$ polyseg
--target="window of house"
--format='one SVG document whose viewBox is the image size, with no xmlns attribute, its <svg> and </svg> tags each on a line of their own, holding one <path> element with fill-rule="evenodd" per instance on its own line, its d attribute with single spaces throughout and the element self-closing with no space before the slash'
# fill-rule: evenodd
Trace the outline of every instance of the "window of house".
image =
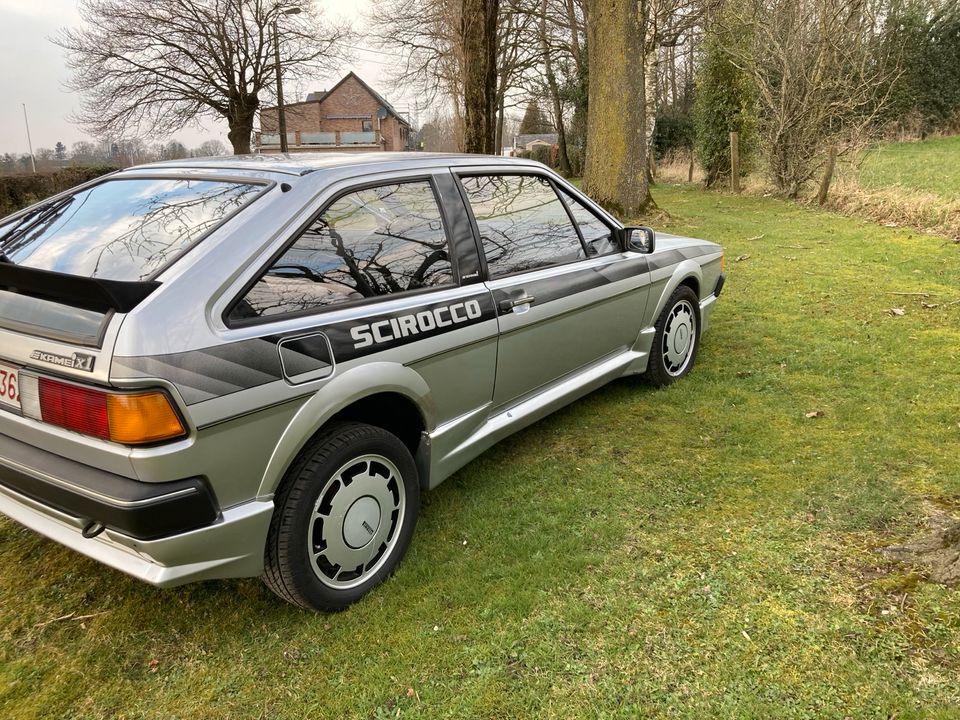
<svg viewBox="0 0 960 720">
<path fill-rule="evenodd" d="M 465 176 L 461 179 L 478 225 L 489 272 L 492 278 L 578 260 L 584 257 L 585 251 L 567 212 L 547 178 L 532 175 Z"/>
<path fill-rule="evenodd" d="M 617 251 L 617 247 L 613 237 L 613 230 L 590 209 L 560 187 L 560 192 L 569 209 L 582 235 L 588 258 L 612 253 Z"/>
<path fill-rule="evenodd" d="M 372 120 L 362 120 L 362 132 L 373 132 L 373 125 Z"/>
<path fill-rule="evenodd" d="M 454 284 L 454 278 L 448 251 L 446 234 L 431 183 L 420 181 L 386 185 L 351 192 L 334 201 L 266 271 L 231 312 L 233 320 L 317 310 L 347 302 Z"/>
</svg>

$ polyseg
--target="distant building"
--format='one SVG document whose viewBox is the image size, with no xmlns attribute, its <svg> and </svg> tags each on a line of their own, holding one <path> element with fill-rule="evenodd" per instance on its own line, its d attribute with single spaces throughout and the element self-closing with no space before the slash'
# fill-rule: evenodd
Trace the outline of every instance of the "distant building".
<svg viewBox="0 0 960 720">
<path fill-rule="evenodd" d="M 354 73 L 350 72 L 330 90 L 310 93 L 304 102 L 284 104 L 289 152 L 314 152 L 324 150 L 349 151 L 392 151 L 409 149 L 411 134 L 411 125 L 390 103 Z M 255 134 L 255 146 L 258 151 L 277 152 L 280 148 L 278 112 L 275 106 L 263 108 L 260 115 L 261 131 Z"/>
<path fill-rule="evenodd" d="M 522 134 L 514 136 L 514 146 L 513 144 L 514 155 L 522 151 L 529 151 L 538 145 L 546 146 L 552 148 L 558 146 L 558 133 L 541 133 L 539 134 Z"/>
</svg>

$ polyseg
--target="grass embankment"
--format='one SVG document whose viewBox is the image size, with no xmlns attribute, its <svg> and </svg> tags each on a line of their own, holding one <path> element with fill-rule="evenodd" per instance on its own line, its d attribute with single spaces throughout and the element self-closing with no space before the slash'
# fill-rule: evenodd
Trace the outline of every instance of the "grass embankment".
<svg viewBox="0 0 960 720">
<path fill-rule="evenodd" d="M 923 141 L 882 143 L 866 152 L 859 167 L 842 168 L 827 200 L 830 206 L 841 211 L 872 219 L 884 224 L 909 226 L 960 240 L 960 136 L 931 138 Z"/>
<path fill-rule="evenodd" d="M 617 382 L 497 446 L 428 496 L 411 552 L 398 574 L 375 594 L 339 616 L 309 615 L 276 601 L 256 580 L 220 582 L 163 592 L 138 583 L 0 520 L 0 718 L 262 718 L 767 717 L 956 717 L 960 703 L 960 592 L 929 584 L 874 551 L 913 534 L 922 524 L 924 500 L 960 507 L 960 302 L 960 248 L 923 236 L 766 199 L 659 187 L 656 199 L 672 216 L 667 230 L 714 239 L 726 244 L 729 280 L 693 375 L 663 392 L 629 381 Z"/>
<path fill-rule="evenodd" d="M 906 190 L 932 193 L 947 201 L 960 200 L 960 136 L 947 137 L 936 137 L 921 141 L 896 143 L 883 143 L 867 153 L 859 174 L 859 183 L 865 187 L 873 189 L 901 188 Z"/>
</svg>

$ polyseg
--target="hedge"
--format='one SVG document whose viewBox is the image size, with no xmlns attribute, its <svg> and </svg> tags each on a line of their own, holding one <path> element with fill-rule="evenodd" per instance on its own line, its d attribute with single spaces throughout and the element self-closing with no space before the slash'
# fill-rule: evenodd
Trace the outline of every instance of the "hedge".
<svg viewBox="0 0 960 720">
<path fill-rule="evenodd" d="M 112 166 L 77 166 L 62 169 L 49 173 L 0 176 L 0 217 L 4 217 L 22 208 L 75 186 L 119 169 Z"/>
</svg>

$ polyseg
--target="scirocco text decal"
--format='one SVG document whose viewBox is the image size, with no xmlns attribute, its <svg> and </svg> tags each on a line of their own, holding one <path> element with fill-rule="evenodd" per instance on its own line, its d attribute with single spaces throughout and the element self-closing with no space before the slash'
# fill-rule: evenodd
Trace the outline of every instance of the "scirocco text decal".
<svg viewBox="0 0 960 720">
<path fill-rule="evenodd" d="M 481 318 L 482 314 L 480 303 L 476 300 L 469 300 L 464 302 L 456 303 L 414 313 L 396 316 L 374 322 L 352 327 L 350 333 L 354 343 L 354 348 L 358 349 L 432 331 L 454 325 L 465 323 Z"/>
</svg>

